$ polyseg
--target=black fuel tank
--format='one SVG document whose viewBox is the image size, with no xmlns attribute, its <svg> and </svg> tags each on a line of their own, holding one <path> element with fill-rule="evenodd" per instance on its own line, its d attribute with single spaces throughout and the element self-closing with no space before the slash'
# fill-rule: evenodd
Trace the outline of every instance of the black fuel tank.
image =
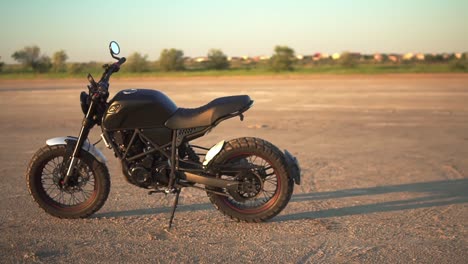
<svg viewBox="0 0 468 264">
<path fill-rule="evenodd" d="M 164 127 L 164 124 L 169 117 L 177 110 L 177 107 L 171 99 L 161 92 L 153 90 L 143 89 L 128 89 L 118 92 L 110 102 L 110 104 L 103 118 L 102 126 L 107 130 L 118 130 L 127 129 Z"/>
</svg>

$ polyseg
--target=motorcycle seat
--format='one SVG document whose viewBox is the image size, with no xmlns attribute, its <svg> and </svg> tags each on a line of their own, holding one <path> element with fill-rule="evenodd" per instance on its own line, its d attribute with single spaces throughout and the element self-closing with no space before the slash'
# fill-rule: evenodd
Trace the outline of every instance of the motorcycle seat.
<svg viewBox="0 0 468 264">
<path fill-rule="evenodd" d="M 203 106 L 196 108 L 178 108 L 174 114 L 166 121 L 165 126 L 171 129 L 181 129 L 210 126 L 214 124 L 220 119 L 232 117 L 240 114 L 245 111 L 251 106 L 253 102 L 248 95 L 239 95 L 237 96 L 220 97 Z"/>
</svg>

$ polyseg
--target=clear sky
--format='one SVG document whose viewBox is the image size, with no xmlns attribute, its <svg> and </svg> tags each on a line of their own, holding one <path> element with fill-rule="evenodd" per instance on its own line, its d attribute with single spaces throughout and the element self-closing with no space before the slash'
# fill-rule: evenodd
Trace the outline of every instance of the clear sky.
<svg viewBox="0 0 468 264">
<path fill-rule="evenodd" d="M 44 53 L 50 56 L 57 50 L 64 49 L 70 57 L 69 61 L 109 61 L 107 46 L 110 40 L 116 40 L 120 43 L 123 57 L 135 51 L 148 55 L 150 60 L 156 60 L 163 48 L 181 48 L 187 56 L 204 56 L 210 48 L 221 48 L 228 56 L 257 55 L 271 55 L 275 45 L 287 45 L 293 48 L 297 54 L 329 53 L 347 51 L 367 53 L 382 52 L 468 52 L 468 0 L 274 0 L 174 0 L 170 1 L 148 0 L 81 0 L 77 1 L 59 0 L 0 0 L 0 60 L 11 64 L 11 53 L 27 45 L 38 45 Z"/>
</svg>

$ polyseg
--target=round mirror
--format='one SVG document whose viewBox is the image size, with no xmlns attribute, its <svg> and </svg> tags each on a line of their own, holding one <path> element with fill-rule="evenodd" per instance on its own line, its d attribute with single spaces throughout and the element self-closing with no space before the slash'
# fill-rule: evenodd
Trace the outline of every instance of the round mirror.
<svg viewBox="0 0 468 264">
<path fill-rule="evenodd" d="M 111 41 L 109 45 L 109 48 L 112 54 L 114 55 L 118 55 L 120 52 L 120 48 L 117 42 L 113 41 Z"/>
</svg>

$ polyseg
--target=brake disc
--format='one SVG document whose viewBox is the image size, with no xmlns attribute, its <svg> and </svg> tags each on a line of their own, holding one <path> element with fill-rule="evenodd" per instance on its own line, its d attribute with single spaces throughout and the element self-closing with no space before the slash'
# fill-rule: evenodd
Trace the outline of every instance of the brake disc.
<svg viewBox="0 0 468 264">
<path fill-rule="evenodd" d="M 257 197 L 261 194 L 261 190 L 263 189 L 263 181 L 261 176 L 254 172 L 249 170 L 250 171 L 245 171 L 241 172 L 236 176 L 236 180 L 240 182 L 236 190 L 231 190 L 227 192 L 237 201 L 240 202 L 244 202 L 248 200 L 253 199 Z"/>
</svg>

